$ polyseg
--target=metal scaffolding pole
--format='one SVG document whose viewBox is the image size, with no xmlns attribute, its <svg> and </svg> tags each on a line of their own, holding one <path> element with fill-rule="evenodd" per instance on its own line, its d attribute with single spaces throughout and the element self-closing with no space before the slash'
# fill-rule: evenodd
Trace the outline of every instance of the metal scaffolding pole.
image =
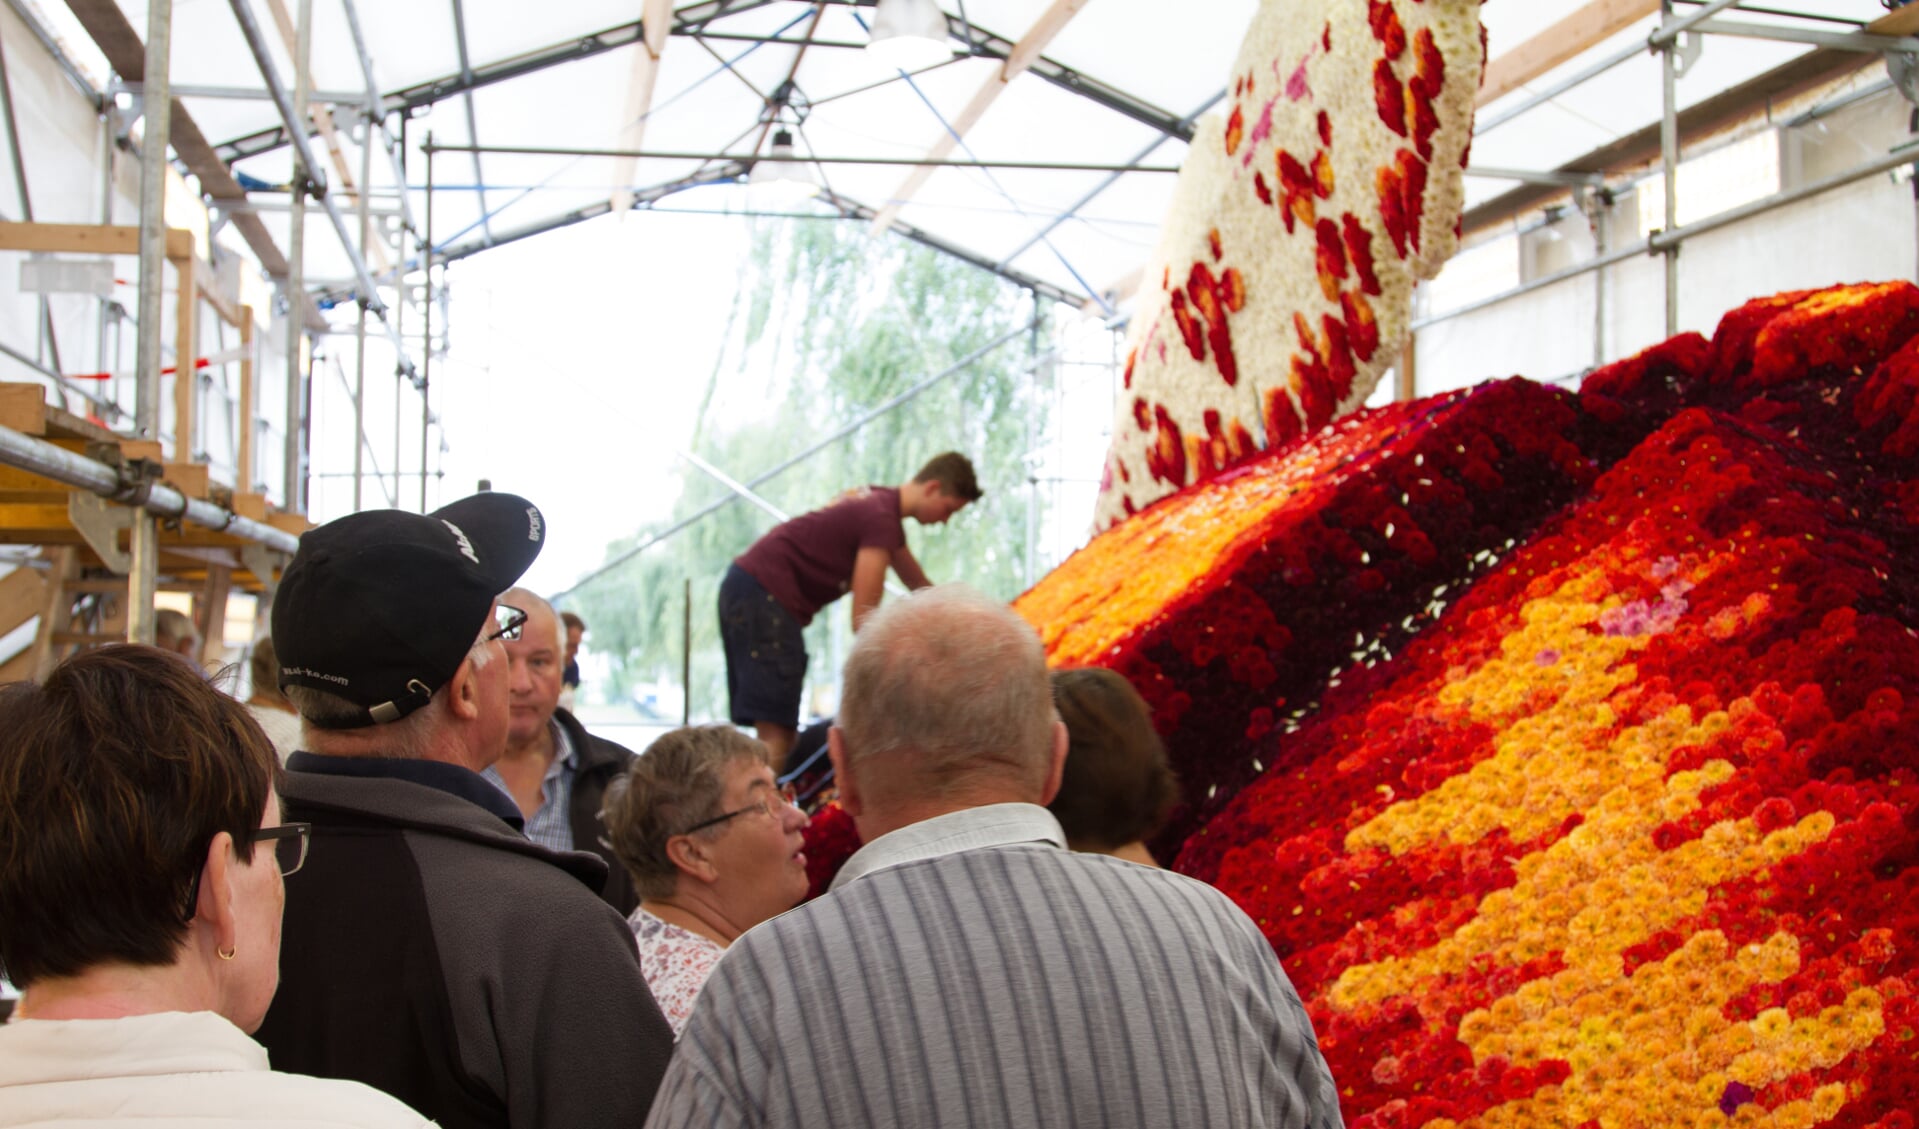
<svg viewBox="0 0 1919 1129">
<path fill-rule="evenodd" d="M 171 0 L 149 0 L 145 66 L 147 89 L 141 163 L 139 273 L 136 380 L 136 433 L 146 439 L 158 439 L 162 359 L 163 277 L 166 262 L 164 205 L 170 123 Z M 158 570 L 158 529 L 153 515 L 143 509 L 136 514 L 130 532 L 130 567 L 126 634 L 130 642 L 152 644 L 155 639 L 154 597 Z M 192 379 L 191 358 L 180 358 L 178 379 Z"/>
<path fill-rule="evenodd" d="M 355 433 L 353 483 L 353 511 L 358 512 L 362 507 L 364 458 L 363 451 L 366 441 L 364 402 L 365 398 L 367 306 L 360 303 L 356 323 L 356 364 L 353 394 Z M 370 108 L 362 117 L 362 136 L 358 208 L 359 248 L 363 258 L 369 248 L 371 215 L 368 194 L 375 127 L 374 113 Z"/>
<path fill-rule="evenodd" d="M 426 195 L 425 212 L 423 332 L 423 357 L 419 388 L 422 398 L 421 412 L 422 462 L 420 481 L 421 513 L 427 512 L 428 431 L 430 424 L 430 378 L 433 354 L 432 329 L 434 247 L 433 242 L 434 182 L 433 138 L 429 130 L 423 150 L 426 159 L 425 182 Z"/>
<path fill-rule="evenodd" d="M 175 518 L 290 554 L 297 549 L 298 540 L 292 534 L 238 515 L 211 502 L 190 498 L 162 483 L 133 483 L 118 468 L 97 462 L 46 441 L 0 425 L 0 464 L 17 468 L 133 506 L 151 527 L 155 515 Z M 147 619 L 152 619 L 152 592 L 147 592 Z M 130 615 L 141 606 L 133 603 L 129 608 Z M 146 642 L 152 642 L 150 626 Z"/>
<path fill-rule="evenodd" d="M 392 167 L 395 184 L 399 187 L 401 213 L 406 231 L 417 233 L 418 227 L 411 212 L 403 163 L 404 145 L 404 116 L 401 125 L 401 135 L 397 140 L 387 129 L 385 122 L 385 102 L 376 82 L 370 57 L 359 21 L 354 0 L 341 0 L 366 86 L 368 103 L 367 112 L 381 135 L 382 146 Z M 396 272 L 399 282 L 404 282 L 403 264 Z M 364 188 L 367 182 L 363 179 L 361 183 Z"/>
<path fill-rule="evenodd" d="M 1679 68 L 1678 36 L 1666 37 L 1660 44 L 1662 67 L 1661 169 L 1664 192 L 1664 231 L 1677 229 L 1677 176 L 1679 157 L 1677 113 L 1677 84 Z M 1664 250 L 1665 333 L 1669 337 L 1678 334 L 1679 268 L 1680 246 L 1675 243 Z M 1673 0 L 1662 0 L 1662 14 L 1664 22 L 1672 21 Z"/>
<path fill-rule="evenodd" d="M 996 338 L 944 369 L 925 378 L 794 455 L 757 475 L 744 484 L 746 491 L 758 487 L 868 425 L 874 420 L 909 402 L 947 378 L 968 368 L 981 359 L 1031 330 L 1032 325 L 1021 325 Z M 687 528 L 741 497 L 737 491 L 706 506 L 583 576 L 568 588 L 552 597 L 555 602 L 563 599 L 593 580 L 608 573 L 652 546 Z"/>
<path fill-rule="evenodd" d="M 312 195 L 322 206 L 340 244 L 352 266 L 359 294 L 394 345 L 403 368 L 412 371 L 406 346 L 387 317 L 387 312 L 365 260 L 359 253 L 336 201 L 327 191 L 327 179 L 308 142 L 309 123 L 306 118 L 304 105 L 296 106 L 280 82 L 271 55 L 251 7 L 251 0 L 228 0 L 233 13 L 292 142 L 297 160 L 296 181 L 304 179 Z M 302 23 L 309 26 L 310 39 L 310 16 Z"/>
<path fill-rule="evenodd" d="M 1861 165 L 1810 184 L 1749 203 L 1671 231 L 1655 232 L 1652 236 L 1606 252 L 1593 259 L 1459 307 L 1415 321 L 1410 328 L 1416 332 L 1436 324 L 1474 313 L 1641 255 L 1657 254 L 1704 234 L 1902 166 L 1911 165 L 1919 169 L 1919 139 Z"/>
<path fill-rule="evenodd" d="M 287 292 L 288 304 L 288 335 L 286 365 L 286 424 L 283 467 L 285 504 L 292 511 L 305 513 L 306 503 L 302 477 L 302 440 L 308 423 L 301 408 L 304 399 L 301 392 L 301 364 L 304 341 L 304 273 L 306 198 L 310 186 L 310 168 L 295 169 L 291 202 Z M 294 121 L 307 121 L 310 75 L 308 66 L 312 31 L 312 0 L 299 0 L 296 25 L 295 78 L 291 114 Z"/>
</svg>

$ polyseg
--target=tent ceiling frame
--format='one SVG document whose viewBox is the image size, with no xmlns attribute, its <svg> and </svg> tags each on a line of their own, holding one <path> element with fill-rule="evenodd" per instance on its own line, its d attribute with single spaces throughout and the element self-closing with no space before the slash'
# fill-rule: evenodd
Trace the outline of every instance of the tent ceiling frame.
<svg viewBox="0 0 1919 1129">
<path fill-rule="evenodd" d="M 471 68 L 469 75 L 455 74 L 419 83 L 385 94 L 386 109 L 408 115 L 449 98 L 555 66 L 642 43 L 644 21 L 632 21 L 504 60 Z M 1027 72 L 1185 143 L 1191 141 L 1194 126 L 1191 121 L 1042 55 L 1033 60 Z M 775 0 L 713 0 L 675 10 L 671 35 L 703 38 L 709 23 L 767 6 Z M 973 57 L 1007 61 L 1015 51 L 1016 43 L 948 13 L 949 28 L 953 37 L 972 44 Z M 229 140 L 216 147 L 221 158 L 230 163 L 274 151 L 291 143 L 284 124 Z M 726 39 L 796 46 L 806 45 L 863 50 L 863 44 L 812 41 L 810 33 L 806 40 L 729 34 Z M 849 0 L 815 0 L 820 4 L 847 4 Z"/>
</svg>

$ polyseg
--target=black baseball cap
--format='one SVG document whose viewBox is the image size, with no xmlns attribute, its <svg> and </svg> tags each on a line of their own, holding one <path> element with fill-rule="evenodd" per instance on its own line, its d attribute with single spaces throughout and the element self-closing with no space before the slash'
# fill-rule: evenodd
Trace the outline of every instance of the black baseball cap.
<svg viewBox="0 0 1919 1129">
<path fill-rule="evenodd" d="M 283 574 L 272 606 L 272 634 L 281 662 L 280 687 L 301 686 L 327 691 L 364 708 L 362 717 L 322 722 L 328 728 L 354 728 L 396 721 L 421 707 L 452 677 L 487 623 L 494 597 L 516 583 L 540 552 L 546 527 L 539 509 L 522 497 L 492 492 L 473 495 L 425 515 L 390 509 L 354 513 L 306 532 Z"/>
</svg>

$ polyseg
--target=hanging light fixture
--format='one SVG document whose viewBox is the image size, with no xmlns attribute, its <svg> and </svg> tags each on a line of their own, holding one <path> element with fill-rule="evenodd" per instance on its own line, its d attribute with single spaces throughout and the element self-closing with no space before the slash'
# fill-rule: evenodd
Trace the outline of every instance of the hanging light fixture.
<svg viewBox="0 0 1919 1129">
<path fill-rule="evenodd" d="M 810 164 L 796 155 L 792 133 L 782 126 L 775 130 L 767 153 L 756 161 L 748 177 L 749 188 L 756 193 L 783 199 L 802 199 L 816 196 L 822 187 L 817 175 Z"/>
<path fill-rule="evenodd" d="M 867 51 L 887 65 L 900 70 L 911 70 L 941 62 L 951 57 L 947 17 L 935 0 L 878 0 L 874 10 Z"/>
</svg>

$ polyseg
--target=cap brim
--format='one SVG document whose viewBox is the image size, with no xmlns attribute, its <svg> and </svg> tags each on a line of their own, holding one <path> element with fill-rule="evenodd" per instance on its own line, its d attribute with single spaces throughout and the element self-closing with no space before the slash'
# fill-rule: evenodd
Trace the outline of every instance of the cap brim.
<svg viewBox="0 0 1919 1129">
<path fill-rule="evenodd" d="M 457 526 L 467 536 L 480 560 L 480 568 L 489 578 L 495 593 L 513 586 L 537 558 L 544 544 L 545 524 L 543 515 L 530 501 L 512 494 L 485 492 L 460 499 L 428 515 Z"/>
</svg>

